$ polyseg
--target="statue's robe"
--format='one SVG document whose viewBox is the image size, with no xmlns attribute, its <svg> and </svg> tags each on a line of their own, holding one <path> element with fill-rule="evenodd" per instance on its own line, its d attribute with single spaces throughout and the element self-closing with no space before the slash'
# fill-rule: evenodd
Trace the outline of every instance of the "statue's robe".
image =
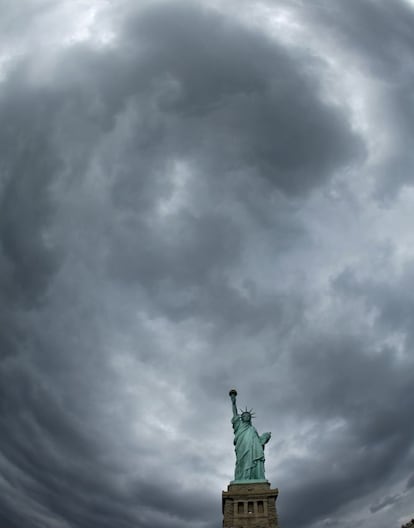
<svg viewBox="0 0 414 528">
<path fill-rule="evenodd" d="M 263 447 L 264 441 L 258 434 L 255 428 L 251 423 L 243 422 L 240 415 L 232 417 L 232 423 L 234 431 L 234 442 L 236 455 L 235 478 L 236 481 L 243 480 L 253 480 L 251 479 L 265 480 L 264 469 L 264 464 L 265 460 Z"/>
</svg>

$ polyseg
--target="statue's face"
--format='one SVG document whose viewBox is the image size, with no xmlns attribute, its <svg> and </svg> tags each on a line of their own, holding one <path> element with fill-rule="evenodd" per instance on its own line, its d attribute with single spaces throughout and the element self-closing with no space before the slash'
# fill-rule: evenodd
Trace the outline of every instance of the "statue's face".
<svg viewBox="0 0 414 528">
<path fill-rule="evenodd" d="M 251 422 L 251 414 L 248 412 L 243 412 L 241 416 L 242 421 L 245 422 Z"/>
</svg>

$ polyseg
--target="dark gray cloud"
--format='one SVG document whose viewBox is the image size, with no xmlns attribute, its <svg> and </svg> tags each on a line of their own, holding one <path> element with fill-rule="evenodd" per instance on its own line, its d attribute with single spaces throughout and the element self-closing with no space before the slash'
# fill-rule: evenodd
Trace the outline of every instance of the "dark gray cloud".
<svg viewBox="0 0 414 528">
<path fill-rule="evenodd" d="M 256 408 L 258 429 L 274 431 L 267 453 L 267 476 L 279 490 L 280 525 L 374 527 L 412 517 L 413 428 L 412 421 L 412 255 L 410 169 L 410 89 L 413 8 L 407 3 L 359 2 L 276 3 L 266 12 L 264 2 L 244 11 L 245 5 L 176 2 L 64 3 L 27 1 L 20 3 L 2 2 L 2 54 L 0 58 L 0 404 L 0 524 L 14 528 L 172 527 L 221 526 L 221 492 L 232 478 L 233 459 L 228 388 L 238 386 L 241 404 Z"/>
<path fill-rule="evenodd" d="M 393 506 L 395 504 L 399 501 L 400 497 L 399 495 L 395 495 L 393 496 L 385 497 L 383 500 L 371 506 L 370 509 L 371 513 L 375 513 L 380 510 L 389 506 Z"/>
<path fill-rule="evenodd" d="M 57 255 L 47 247 L 46 236 L 47 228 L 53 216 L 53 205 L 49 195 L 49 187 L 54 174 L 59 171 L 59 160 L 54 152 L 50 123 L 44 122 L 43 117 L 47 107 L 52 111 L 53 101 L 44 93 L 29 95 L 17 82 L 2 94 L 0 106 L 1 118 L 4 125 L 1 131 L 0 142 L 2 149 L 2 190 L 0 211 L 1 251 L 2 268 L 4 268 L 2 291 L 12 304 L 17 298 L 22 298 L 23 302 L 37 297 L 45 287 L 50 275 L 55 271 L 57 264 Z"/>
<path fill-rule="evenodd" d="M 392 350 L 386 349 L 377 354 L 367 349 L 367 344 L 336 333 L 334 339 L 326 335 L 319 343 L 302 344 L 298 357 L 294 358 L 294 366 L 291 371 L 294 380 L 296 399 L 288 394 L 289 404 L 283 402 L 285 408 L 290 405 L 289 410 L 293 415 L 300 411 L 299 421 L 313 419 L 321 431 L 313 430 L 307 442 L 308 449 L 316 458 L 318 463 L 315 468 L 315 460 L 292 457 L 284 471 L 292 475 L 300 472 L 302 479 L 296 480 L 285 509 L 292 512 L 290 522 L 305 522 L 309 517 L 330 514 L 345 501 L 367 494 L 375 481 L 382 481 L 398 470 L 404 472 L 410 463 L 413 431 L 409 424 L 412 400 L 404 398 L 411 383 L 410 368 L 397 366 L 392 358 Z M 321 496 L 325 497 L 323 503 L 317 499 Z"/>
<path fill-rule="evenodd" d="M 412 475 L 411 475 L 407 482 L 406 487 L 407 489 L 411 489 L 414 485 L 414 476 Z"/>
<path fill-rule="evenodd" d="M 198 169 L 207 170 L 210 177 L 224 178 L 227 172 L 252 171 L 251 177 L 262 176 L 278 188 L 289 193 L 302 193 L 325 180 L 334 169 L 351 162 L 361 151 L 361 143 L 350 131 L 344 116 L 337 109 L 323 104 L 318 96 L 315 77 L 312 73 L 312 62 L 301 68 L 306 58 L 287 54 L 284 49 L 264 36 L 243 28 L 230 19 L 185 3 L 152 8 L 128 24 L 129 48 L 143 50 L 144 76 L 152 90 L 159 91 L 158 105 L 167 113 L 168 118 L 174 117 L 174 155 L 196 156 Z"/>
<path fill-rule="evenodd" d="M 414 38 L 411 30 L 414 19 L 413 7 L 408 1 L 399 0 L 392 4 L 384 2 L 368 1 L 352 1 L 347 3 L 322 1 L 305 7 L 307 13 L 318 25 L 332 46 L 347 57 L 354 56 L 364 76 L 369 80 L 376 79 L 378 91 L 372 96 L 375 101 L 369 111 L 373 129 L 372 133 L 379 137 L 377 146 L 382 162 L 376 166 L 377 176 L 376 196 L 383 200 L 393 195 L 406 185 L 411 186 L 413 182 L 410 168 L 413 162 L 410 146 L 414 134 L 411 98 L 411 88 L 413 81 L 413 60 Z"/>
</svg>

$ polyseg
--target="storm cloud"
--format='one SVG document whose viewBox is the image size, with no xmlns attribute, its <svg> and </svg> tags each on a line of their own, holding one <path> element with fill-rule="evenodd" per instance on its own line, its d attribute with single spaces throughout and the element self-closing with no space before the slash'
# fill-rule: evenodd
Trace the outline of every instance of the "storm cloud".
<svg viewBox="0 0 414 528">
<path fill-rule="evenodd" d="M 412 145 L 413 133 L 414 7 L 408 0 L 288 2 L 271 2 L 87 1 L 0 1 L 0 359 L 0 524 L 10 528 L 221 527 L 221 493 L 233 478 L 234 460 L 228 389 L 237 387 L 240 405 L 255 408 L 257 430 L 273 432 L 266 454 L 266 476 L 279 491 L 278 508 L 281 526 L 368 528 L 400 525 L 413 517 L 414 427 L 413 423 L 414 317 Z"/>
</svg>

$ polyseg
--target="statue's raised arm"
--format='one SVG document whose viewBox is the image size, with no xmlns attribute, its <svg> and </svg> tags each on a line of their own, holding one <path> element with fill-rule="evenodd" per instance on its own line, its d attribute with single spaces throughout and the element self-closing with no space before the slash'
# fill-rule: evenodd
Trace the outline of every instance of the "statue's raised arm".
<svg viewBox="0 0 414 528">
<path fill-rule="evenodd" d="M 229 393 L 232 403 L 233 417 L 237 416 L 238 415 L 236 401 L 237 392 L 236 389 L 231 389 Z"/>
<path fill-rule="evenodd" d="M 237 411 L 236 401 L 237 391 L 232 388 L 229 393 L 232 403 L 232 408 L 233 412 L 232 423 L 234 431 L 234 441 L 236 457 L 235 474 L 234 483 L 250 481 L 266 482 L 264 471 L 264 446 L 270 439 L 271 435 L 270 431 L 259 436 L 251 421 L 254 414 L 252 410 L 248 411 L 247 408 L 239 414 Z"/>
</svg>

